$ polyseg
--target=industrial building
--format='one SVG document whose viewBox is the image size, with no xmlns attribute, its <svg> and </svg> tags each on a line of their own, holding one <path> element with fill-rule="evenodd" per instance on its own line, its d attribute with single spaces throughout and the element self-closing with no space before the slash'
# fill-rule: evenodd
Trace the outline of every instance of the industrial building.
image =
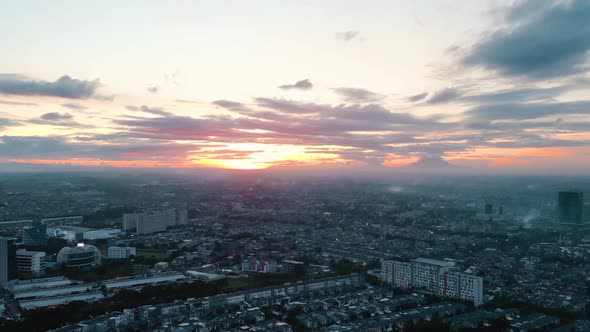
<svg viewBox="0 0 590 332">
<path fill-rule="evenodd" d="M 85 240 L 90 240 L 109 239 L 118 237 L 121 233 L 121 229 L 112 228 L 94 229 L 83 227 L 67 225 L 61 226 L 47 226 L 47 236 L 58 237 L 63 238 L 71 242 Z"/>
</svg>

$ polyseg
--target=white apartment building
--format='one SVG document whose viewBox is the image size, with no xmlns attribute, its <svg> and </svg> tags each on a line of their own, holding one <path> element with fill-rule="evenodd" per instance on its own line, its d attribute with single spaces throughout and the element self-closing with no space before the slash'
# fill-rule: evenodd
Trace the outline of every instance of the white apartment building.
<svg viewBox="0 0 590 332">
<path fill-rule="evenodd" d="M 403 289 L 411 288 L 413 284 L 413 274 L 412 263 L 406 262 L 394 262 L 393 271 L 393 281 L 392 283 L 395 287 Z"/>
<path fill-rule="evenodd" d="M 188 223 L 188 214 L 186 209 L 167 209 L 162 211 L 146 212 L 126 214 L 123 215 L 123 220 L 122 227 L 124 231 L 135 231 L 136 234 L 147 234 L 164 231 L 169 227 L 179 225 L 184 225 Z"/>
<path fill-rule="evenodd" d="M 382 265 L 381 276 L 383 281 L 394 286 L 394 287 L 403 289 L 410 288 L 417 288 L 430 292 L 439 296 L 464 300 L 473 302 L 477 306 L 484 304 L 483 287 L 483 278 L 468 274 L 453 271 L 455 264 L 454 262 L 429 259 L 424 258 L 420 258 L 410 262 L 387 261 L 382 261 Z"/>
<path fill-rule="evenodd" d="M 435 293 L 439 285 L 439 278 L 440 274 L 451 270 L 456 265 L 452 262 L 423 258 L 419 258 L 413 261 L 413 287 L 423 289 Z"/>
<path fill-rule="evenodd" d="M 393 276 L 394 272 L 393 268 L 395 262 L 390 260 L 385 260 L 381 262 L 381 280 L 389 284 L 393 284 Z"/>
<path fill-rule="evenodd" d="M 442 297 L 455 298 L 460 298 L 460 284 L 461 274 L 454 272 L 450 272 L 444 273 L 439 277 L 439 283 L 437 291 L 437 295 Z"/>
<path fill-rule="evenodd" d="M 28 251 L 24 249 L 20 249 L 16 251 L 17 268 L 20 273 L 24 273 L 36 275 L 44 273 L 46 267 L 45 256 L 46 256 L 45 252 L 32 251 Z"/>
<path fill-rule="evenodd" d="M 127 259 L 131 256 L 135 256 L 136 254 L 136 248 L 134 247 L 124 247 L 112 246 L 108 248 L 108 258 L 113 259 Z"/>
<path fill-rule="evenodd" d="M 460 287 L 460 297 L 462 300 L 471 301 L 477 306 L 478 306 L 484 303 L 483 290 L 483 278 L 471 275 L 465 274 L 461 274 Z"/>
</svg>

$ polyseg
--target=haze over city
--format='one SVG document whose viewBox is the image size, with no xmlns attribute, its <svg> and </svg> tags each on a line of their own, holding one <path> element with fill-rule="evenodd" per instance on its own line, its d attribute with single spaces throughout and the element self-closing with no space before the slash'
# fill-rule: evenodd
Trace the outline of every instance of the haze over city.
<svg viewBox="0 0 590 332">
<path fill-rule="evenodd" d="M 590 141 L 588 51 L 590 47 L 589 2 L 581 0 L 564 1 L 358 1 L 287 2 L 257 1 L 240 2 L 186 1 L 172 5 L 155 1 L 105 1 L 87 4 L 71 1 L 48 2 L 24 1 L 5 3 L 0 14 L 0 28 L 10 32 L 3 39 L 0 73 L 0 158 L 4 170 L 27 170 L 33 165 L 67 165 L 96 167 L 274 169 L 336 170 L 351 174 L 364 170 L 396 173 L 421 160 L 428 170 L 439 168 L 471 173 L 584 174 L 590 161 Z"/>
<path fill-rule="evenodd" d="M 204 0 L 0 1 L 0 296 L 0 332 L 396 332 L 590 332 L 590 0 L 317 0 Z"/>
</svg>

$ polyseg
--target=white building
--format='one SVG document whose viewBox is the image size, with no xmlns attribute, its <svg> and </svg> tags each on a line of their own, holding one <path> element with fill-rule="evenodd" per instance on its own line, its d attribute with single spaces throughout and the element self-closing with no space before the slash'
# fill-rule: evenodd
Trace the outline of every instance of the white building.
<svg viewBox="0 0 590 332">
<path fill-rule="evenodd" d="M 437 291 L 437 295 L 439 296 L 451 298 L 460 298 L 460 294 L 461 274 L 454 272 L 450 272 L 448 273 L 444 273 L 440 276 L 439 281 L 439 285 Z"/>
<path fill-rule="evenodd" d="M 440 274 L 451 270 L 456 265 L 452 262 L 423 258 L 419 258 L 413 261 L 413 272 L 412 281 L 413 287 L 423 289 L 435 293 L 439 285 L 439 278 Z"/>
<path fill-rule="evenodd" d="M 45 252 L 32 251 L 28 251 L 24 249 L 20 249 L 16 251 L 16 255 L 17 265 L 19 273 L 23 273 L 36 275 L 43 274 L 45 271 L 46 266 L 45 257 L 46 256 Z"/>
<path fill-rule="evenodd" d="M 84 240 L 91 240 L 108 239 L 115 238 L 121 235 L 121 231 L 120 229 L 112 228 L 105 228 L 103 229 L 91 230 L 83 232 L 82 236 Z"/>
<path fill-rule="evenodd" d="M 381 262 L 381 280 L 386 283 L 389 284 L 393 284 L 394 265 L 395 261 L 387 260 L 385 260 Z"/>
<path fill-rule="evenodd" d="M 394 262 L 393 267 L 393 286 L 403 289 L 411 288 L 413 281 L 412 264 L 408 262 Z"/>
<path fill-rule="evenodd" d="M 386 261 L 382 261 L 381 270 L 382 280 L 387 283 L 399 288 L 417 288 L 430 292 L 439 296 L 464 300 L 473 302 L 477 306 L 484 304 L 483 285 L 483 278 L 465 273 L 454 272 L 455 263 L 450 261 L 444 261 L 422 258 L 410 262 Z"/>
<path fill-rule="evenodd" d="M 129 256 L 136 256 L 136 248 L 134 247 L 124 247 L 110 246 L 112 247 L 108 247 L 108 258 L 113 259 L 127 259 L 131 257 Z"/>
<path fill-rule="evenodd" d="M 184 225 L 188 223 L 188 214 L 186 209 L 168 209 L 161 211 L 126 214 L 123 215 L 123 230 L 128 232 L 133 231 L 137 234 L 147 234 L 165 231 L 168 227 L 180 225 Z"/>
<path fill-rule="evenodd" d="M 471 275 L 465 274 L 461 274 L 460 285 L 460 298 L 464 300 L 471 301 L 477 306 L 478 306 L 484 303 L 483 288 L 483 278 Z"/>
</svg>

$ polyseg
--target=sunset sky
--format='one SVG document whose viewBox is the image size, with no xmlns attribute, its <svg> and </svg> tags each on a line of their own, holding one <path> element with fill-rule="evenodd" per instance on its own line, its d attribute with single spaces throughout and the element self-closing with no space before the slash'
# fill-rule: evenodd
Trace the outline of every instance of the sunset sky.
<svg viewBox="0 0 590 332">
<path fill-rule="evenodd" d="M 0 163 L 70 164 L 91 166 L 254 169 L 316 167 L 397 169 L 425 158 L 442 159 L 450 164 L 483 172 L 588 174 L 590 159 L 590 0 L 471 1 L 425 0 L 403 1 L 70 1 L 1 1 L 0 28 L 3 32 L 0 60 Z"/>
</svg>

